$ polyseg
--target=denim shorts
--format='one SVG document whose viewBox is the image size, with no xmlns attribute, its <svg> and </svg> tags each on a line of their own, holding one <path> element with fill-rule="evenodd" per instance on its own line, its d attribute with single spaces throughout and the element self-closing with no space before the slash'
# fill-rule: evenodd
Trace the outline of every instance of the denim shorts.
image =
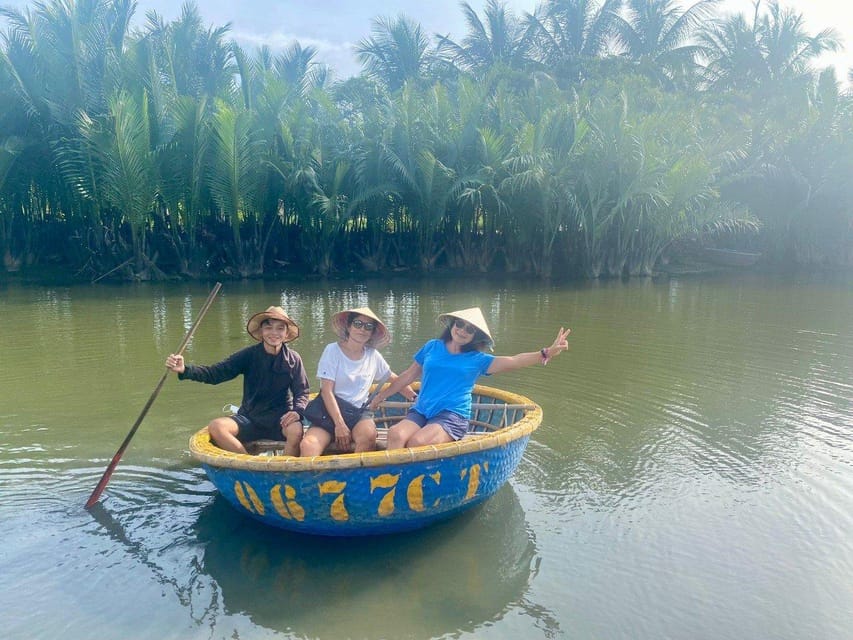
<svg viewBox="0 0 853 640">
<path fill-rule="evenodd" d="M 445 410 L 429 418 L 414 410 L 409 410 L 406 416 L 407 419 L 415 423 L 422 428 L 427 424 L 439 424 L 446 433 L 455 441 L 462 439 L 468 431 L 469 427 L 469 423 L 467 419 L 453 412 Z"/>
</svg>

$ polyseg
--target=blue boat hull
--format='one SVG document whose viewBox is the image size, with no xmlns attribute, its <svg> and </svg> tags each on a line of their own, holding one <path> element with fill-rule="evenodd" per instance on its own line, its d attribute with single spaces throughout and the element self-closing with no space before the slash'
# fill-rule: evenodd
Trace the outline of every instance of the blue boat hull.
<svg viewBox="0 0 853 640">
<path fill-rule="evenodd" d="M 206 427 L 190 439 L 190 451 L 201 463 L 209 478 L 229 503 L 238 510 L 268 525 L 298 532 L 328 536 L 356 536 L 394 533 L 420 528 L 450 517 L 491 497 L 507 482 L 520 462 L 532 432 L 541 423 L 542 409 L 521 396 L 485 387 L 476 387 L 477 398 L 496 403 L 479 410 L 473 423 L 480 426 L 480 431 L 458 442 L 418 448 L 320 456 L 308 459 L 283 456 L 255 456 L 225 452 L 211 443 Z M 510 414 L 503 406 L 514 407 Z"/>
<path fill-rule="evenodd" d="M 305 533 L 332 536 L 387 534 L 420 528 L 452 516 L 481 502 L 495 494 L 510 477 L 521 459 L 529 437 L 525 437 L 503 447 L 446 459 L 370 468 L 322 471 L 296 474 L 257 472 L 202 465 L 208 476 L 225 498 L 237 509 L 269 525 Z"/>
</svg>

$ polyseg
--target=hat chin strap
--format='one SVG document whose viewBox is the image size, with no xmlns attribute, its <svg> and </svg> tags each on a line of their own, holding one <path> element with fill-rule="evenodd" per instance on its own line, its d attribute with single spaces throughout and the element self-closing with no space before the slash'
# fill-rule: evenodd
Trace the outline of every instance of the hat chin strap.
<svg viewBox="0 0 853 640">
<path fill-rule="evenodd" d="M 269 352 L 273 348 L 273 354 L 278 354 L 282 349 L 285 343 L 283 339 L 278 345 L 270 345 L 262 336 L 261 343 L 264 345 L 265 351 Z"/>
</svg>

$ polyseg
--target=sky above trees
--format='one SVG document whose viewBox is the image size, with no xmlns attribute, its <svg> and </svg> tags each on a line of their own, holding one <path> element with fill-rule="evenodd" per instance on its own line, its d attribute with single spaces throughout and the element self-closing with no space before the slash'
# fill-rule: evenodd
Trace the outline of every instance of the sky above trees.
<svg viewBox="0 0 853 640">
<path fill-rule="evenodd" d="M 352 46 L 363 38 L 369 37 L 372 19 L 378 16 L 393 16 L 404 14 L 418 21 L 429 34 L 437 33 L 461 36 L 465 33 L 465 24 L 458 0 L 396 0 L 392 2 L 381 0 L 326 0 L 319 2 L 312 0 L 253 0 L 241 3 L 230 0 L 205 0 L 198 5 L 203 16 L 213 24 L 231 22 L 234 36 L 238 41 L 257 44 L 268 44 L 274 48 L 284 48 L 297 38 L 303 46 L 317 46 L 320 59 L 334 67 L 338 75 L 347 75 L 357 72 L 359 68 L 352 54 Z M 831 0 L 783 0 L 781 4 L 802 13 L 809 31 L 816 33 L 828 27 L 835 28 L 845 40 L 853 38 L 853 4 Z M 140 14 L 152 8 L 168 18 L 176 17 L 180 6 L 173 0 L 139 0 Z M 853 66 L 853 43 L 847 43 L 847 51 L 826 56 L 821 62 L 836 65 L 839 77 L 843 79 L 848 68 Z M 754 0 L 722 0 L 721 11 L 751 13 Z M 533 11 L 538 2 L 534 0 L 510 0 L 506 3 L 519 15 L 527 11 Z M 486 0 L 472 0 L 468 3 L 480 13 Z M 693 3 L 688 0 L 682 3 L 688 6 Z"/>
<path fill-rule="evenodd" d="M 360 68 L 352 52 L 353 47 L 359 40 L 369 37 L 373 18 L 380 16 L 391 17 L 404 14 L 420 23 L 428 34 L 440 33 L 460 37 L 465 34 L 465 24 L 458 0 L 327 0 L 320 2 L 313 0 L 204 0 L 197 3 L 201 13 L 208 24 L 219 26 L 228 22 L 232 23 L 232 36 L 243 45 L 249 47 L 265 44 L 276 50 L 284 49 L 296 40 L 303 46 L 314 46 L 318 52 L 318 60 L 333 67 L 338 77 L 356 74 Z M 802 13 L 808 30 L 813 34 L 829 27 L 834 28 L 845 42 L 846 51 L 824 55 L 818 62 L 822 65 L 836 65 L 839 79 L 845 80 L 849 67 L 853 67 L 853 4 L 836 0 L 782 0 L 781 4 Z M 174 0 L 138 0 L 137 21 L 143 21 L 148 10 L 155 10 L 168 20 L 179 16 L 181 3 Z M 751 13 L 755 0 L 721 0 L 721 11 L 729 13 Z M 508 0 L 507 4 L 519 15 L 535 9 L 538 0 Z M 23 0 L 2 0 L 5 6 L 22 7 L 31 4 Z M 486 0 L 470 0 L 469 4 L 480 13 Z M 686 0 L 681 3 L 688 7 L 693 2 Z"/>
</svg>

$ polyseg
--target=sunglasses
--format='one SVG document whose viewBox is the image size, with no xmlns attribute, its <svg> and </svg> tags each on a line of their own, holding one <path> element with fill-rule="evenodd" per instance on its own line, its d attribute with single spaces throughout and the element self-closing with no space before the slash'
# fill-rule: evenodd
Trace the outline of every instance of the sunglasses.
<svg viewBox="0 0 853 640">
<path fill-rule="evenodd" d="M 357 319 L 351 322 L 351 326 L 352 326 L 358 329 L 362 329 L 363 328 L 369 331 L 373 331 L 377 326 L 375 322 L 364 321 Z"/>
<path fill-rule="evenodd" d="M 477 329 L 472 325 L 464 321 L 455 318 L 454 323 L 455 327 L 460 330 L 469 335 L 473 335 Z"/>
</svg>

